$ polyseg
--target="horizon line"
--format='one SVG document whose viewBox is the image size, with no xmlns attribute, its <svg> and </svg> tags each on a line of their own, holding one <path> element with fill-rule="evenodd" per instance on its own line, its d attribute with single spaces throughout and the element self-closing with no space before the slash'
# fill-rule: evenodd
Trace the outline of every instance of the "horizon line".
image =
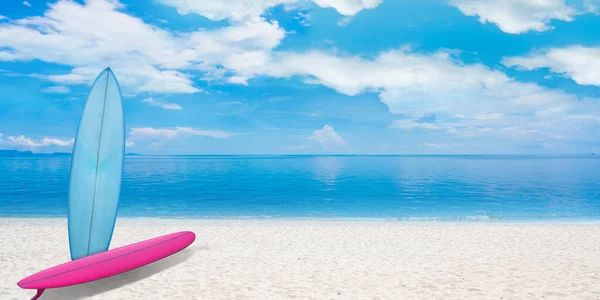
<svg viewBox="0 0 600 300">
<path fill-rule="evenodd" d="M 240 154 L 222 153 L 218 153 L 204 154 L 200 153 L 192 154 L 145 153 L 127 152 L 125 156 L 480 156 L 484 155 L 489 156 L 509 155 L 518 156 L 534 156 L 579 155 L 588 155 L 592 156 L 597 154 L 595 152 L 577 153 L 371 153 L 291 153 L 245 153 Z M 72 155 L 72 152 L 34 152 L 30 150 L 4 149 L 0 149 L 0 151 L 12 151 L 42 155 Z"/>
<path fill-rule="evenodd" d="M 300 153 L 283 153 L 261 154 L 254 153 L 242 154 L 168 154 L 161 154 L 139 153 L 128 153 L 125 155 L 142 156 L 450 156 L 448 155 L 457 156 L 461 155 L 465 156 L 486 155 L 521 155 L 525 156 L 538 155 L 594 155 L 596 154 L 591 152 L 589 153 L 378 153 L 374 154 L 364 153 L 349 154 L 337 153 L 308 153 L 304 154 Z"/>
</svg>

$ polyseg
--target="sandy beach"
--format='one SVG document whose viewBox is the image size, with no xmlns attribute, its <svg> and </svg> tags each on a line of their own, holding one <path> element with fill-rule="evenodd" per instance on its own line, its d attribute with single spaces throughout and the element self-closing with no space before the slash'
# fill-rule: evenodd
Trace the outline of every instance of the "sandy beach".
<svg viewBox="0 0 600 300">
<path fill-rule="evenodd" d="M 193 230 L 197 236 L 196 242 L 187 249 L 162 261 L 111 278 L 76 286 L 45 291 L 43 299 L 367 299 L 600 299 L 600 224 L 543 224 L 415 223 L 372 221 L 313 221 L 283 220 L 248 221 L 137 219 L 118 219 L 111 248 L 180 230 Z M 15 283 L 26 276 L 46 268 L 69 260 L 66 219 L 10 219 L 0 219 L 0 299 L 29 299 L 35 292 L 21 289 Z"/>
</svg>

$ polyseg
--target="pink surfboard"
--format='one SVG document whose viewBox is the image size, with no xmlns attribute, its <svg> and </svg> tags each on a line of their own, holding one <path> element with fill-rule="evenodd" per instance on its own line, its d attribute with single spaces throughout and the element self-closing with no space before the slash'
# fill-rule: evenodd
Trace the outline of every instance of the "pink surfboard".
<svg viewBox="0 0 600 300">
<path fill-rule="evenodd" d="M 17 283 L 21 288 L 28 289 L 38 289 L 36 296 L 32 299 L 37 299 L 45 289 L 64 287 L 88 282 L 112 276 L 143 266 L 171 255 L 180 251 L 187 247 L 195 241 L 195 233 L 188 231 L 182 231 L 161 236 L 89 256 L 58 265 L 39 272 L 25 278 Z"/>
</svg>

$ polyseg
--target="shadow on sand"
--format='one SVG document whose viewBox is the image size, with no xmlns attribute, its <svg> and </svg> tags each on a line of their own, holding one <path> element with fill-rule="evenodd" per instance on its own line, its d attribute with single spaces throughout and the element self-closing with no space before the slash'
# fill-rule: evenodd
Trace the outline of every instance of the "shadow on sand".
<svg viewBox="0 0 600 300">
<path fill-rule="evenodd" d="M 146 278 L 172 267 L 184 262 L 193 256 L 196 249 L 192 248 L 188 248 L 180 252 L 168 257 L 145 266 L 114 276 L 91 282 L 68 287 L 46 290 L 40 299 L 47 300 L 82 299 L 101 294 L 112 290 L 117 289 Z"/>
</svg>

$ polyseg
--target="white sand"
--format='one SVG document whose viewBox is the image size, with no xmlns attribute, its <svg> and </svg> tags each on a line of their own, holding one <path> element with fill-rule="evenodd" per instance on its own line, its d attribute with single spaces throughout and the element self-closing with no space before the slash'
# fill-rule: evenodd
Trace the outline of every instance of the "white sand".
<svg viewBox="0 0 600 300">
<path fill-rule="evenodd" d="M 115 277 L 67 288 L 47 290 L 42 299 L 319 299 L 600 299 L 600 224 L 415 224 L 386 222 L 310 221 L 226 221 L 135 219 L 118 219 L 111 248 L 180 230 L 193 230 L 197 236 L 196 242 L 184 251 L 161 261 Z M 0 219 L 0 299 L 29 299 L 35 292 L 21 289 L 15 283 L 27 275 L 69 260 L 66 219 Z"/>
</svg>

